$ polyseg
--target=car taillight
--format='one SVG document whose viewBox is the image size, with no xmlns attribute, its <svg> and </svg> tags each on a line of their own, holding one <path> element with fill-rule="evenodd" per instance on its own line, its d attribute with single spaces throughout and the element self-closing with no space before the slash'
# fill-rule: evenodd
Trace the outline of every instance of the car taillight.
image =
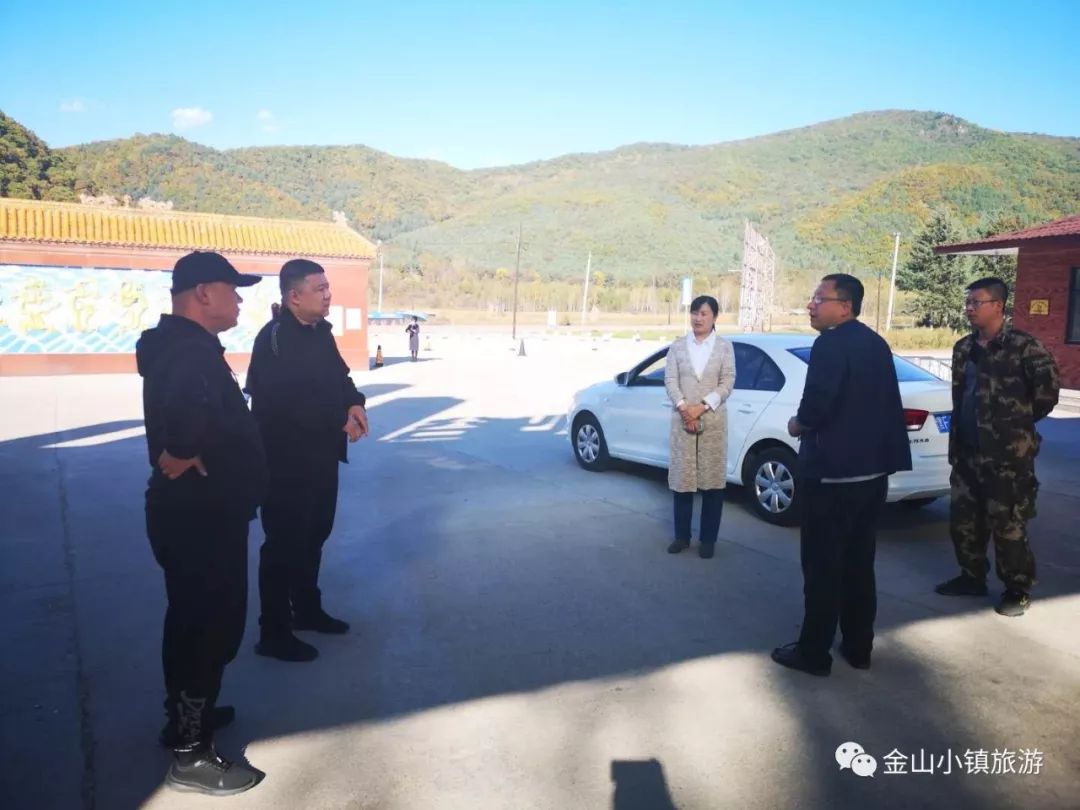
<svg viewBox="0 0 1080 810">
<path fill-rule="evenodd" d="M 929 411 L 916 409 L 904 409 L 903 411 L 906 428 L 910 432 L 916 432 L 921 430 L 929 416 Z"/>
</svg>

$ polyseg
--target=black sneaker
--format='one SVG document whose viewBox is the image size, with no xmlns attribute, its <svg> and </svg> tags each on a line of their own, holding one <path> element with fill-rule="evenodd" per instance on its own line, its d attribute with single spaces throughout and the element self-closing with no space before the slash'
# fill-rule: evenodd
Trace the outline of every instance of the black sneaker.
<svg viewBox="0 0 1080 810">
<path fill-rule="evenodd" d="M 344 621 L 333 617 L 320 609 L 317 613 L 295 616 L 292 624 L 293 630 L 312 631 L 327 634 L 344 634 L 349 631 L 350 625 Z"/>
<path fill-rule="evenodd" d="M 174 760 L 167 773 L 166 782 L 173 789 L 186 792 L 196 792 L 216 796 L 234 795 L 254 787 L 261 779 L 261 773 L 242 763 L 233 763 L 218 754 L 212 745 L 203 743 L 187 748 L 174 748 Z"/>
<path fill-rule="evenodd" d="M 313 646 L 297 638 L 290 632 L 285 631 L 268 635 L 264 634 L 255 647 L 255 652 L 259 655 L 270 657 L 289 662 L 307 662 L 318 658 L 318 650 Z"/>
<path fill-rule="evenodd" d="M 715 543 L 701 543 L 699 546 L 699 557 L 703 559 L 710 559 L 714 556 L 715 548 Z"/>
<path fill-rule="evenodd" d="M 226 727 L 235 720 L 235 710 L 233 706 L 215 706 L 211 721 L 212 730 L 216 730 Z M 159 742 L 163 747 L 174 748 L 181 744 L 182 740 L 174 722 L 168 721 L 159 736 Z"/>
<path fill-rule="evenodd" d="M 1023 615 L 1030 604 L 1030 596 L 1026 593 L 1009 589 L 1005 591 L 995 608 L 996 612 L 1001 615 L 1011 617 L 1018 617 Z"/>
<path fill-rule="evenodd" d="M 814 662 L 807 658 L 799 647 L 798 641 L 773 649 L 771 656 L 774 661 L 783 666 L 817 676 L 828 676 L 831 672 L 831 662 Z"/>
<path fill-rule="evenodd" d="M 670 554 L 677 554 L 690 547 L 690 542 L 687 540 L 680 540 L 676 539 L 668 546 L 667 551 Z"/>
<path fill-rule="evenodd" d="M 939 595 L 954 596 L 986 596 L 988 592 L 985 580 L 976 579 L 963 572 L 959 576 L 935 586 L 935 590 Z"/>
</svg>

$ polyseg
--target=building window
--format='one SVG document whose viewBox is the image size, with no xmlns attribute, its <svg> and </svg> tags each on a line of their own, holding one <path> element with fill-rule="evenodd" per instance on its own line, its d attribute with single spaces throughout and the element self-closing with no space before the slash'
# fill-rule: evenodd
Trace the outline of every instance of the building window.
<svg viewBox="0 0 1080 810">
<path fill-rule="evenodd" d="M 1066 336 L 1066 343 L 1080 343 L 1080 267 L 1074 267 L 1071 271 L 1071 278 L 1069 300 L 1069 307 Z"/>
</svg>

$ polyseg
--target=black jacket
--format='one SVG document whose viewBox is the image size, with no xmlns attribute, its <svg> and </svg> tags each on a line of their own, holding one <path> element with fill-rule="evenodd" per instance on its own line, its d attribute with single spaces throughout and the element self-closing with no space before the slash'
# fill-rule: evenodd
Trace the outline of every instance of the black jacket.
<svg viewBox="0 0 1080 810">
<path fill-rule="evenodd" d="M 314 474 L 337 462 L 347 462 L 347 436 L 343 429 L 349 407 L 365 404 L 365 397 L 356 387 L 350 376 L 350 370 L 339 353 L 329 322 L 321 321 L 313 326 L 305 326 L 284 306 L 278 315 L 261 329 L 255 340 L 245 388 L 252 397 L 252 408 L 267 451 L 271 475 L 289 477 Z"/>
<path fill-rule="evenodd" d="M 799 474 L 810 479 L 856 477 L 911 469 L 911 456 L 896 373 L 891 351 L 885 340 L 859 321 L 851 320 L 820 334 L 812 348 L 804 391 L 796 419 L 807 429 L 800 439 Z"/>
<path fill-rule="evenodd" d="M 136 346 L 137 367 L 143 379 L 143 398 L 149 461 L 152 469 L 147 495 L 148 504 L 238 512 L 253 518 L 267 487 L 266 460 L 256 425 L 217 338 L 192 320 L 172 315 L 163 315 L 157 327 L 144 331 Z M 163 450 L 180 459 L 200 456 L 207 471 L 205 478 L 192 468 L 177 480 L 168 480 L 157 467 L 157 460 Z"/>
</svg>

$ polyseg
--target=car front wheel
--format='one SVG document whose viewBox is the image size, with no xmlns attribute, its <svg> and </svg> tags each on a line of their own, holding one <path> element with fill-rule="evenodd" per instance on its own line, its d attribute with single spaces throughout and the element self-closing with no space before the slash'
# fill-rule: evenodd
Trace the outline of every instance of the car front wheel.
<svg viewBox="0 0 1080 810">
<path fill-rule="evenodd" d="M 795 454 L 787 448 L 771 447 L 756 453 L 748 467 L 744 482 L 750 497 L 751 507 L 757 516 L 770 523 L 783 526 L 792 526 L 798 524 L 800 506 L 797 483 L 794 475 L 796 460 Z"/>
<path fill-rule="evenodd" d="M 594 416 L 588 413 L 580 416 L 576 419 L 573 428 L 573 446 L 575 458 L 580 466 L 589 471 L 597 472 L 605 470 L 608 466 L 610 460 L 605 439 L 602 429 Z"/>
</svg>

